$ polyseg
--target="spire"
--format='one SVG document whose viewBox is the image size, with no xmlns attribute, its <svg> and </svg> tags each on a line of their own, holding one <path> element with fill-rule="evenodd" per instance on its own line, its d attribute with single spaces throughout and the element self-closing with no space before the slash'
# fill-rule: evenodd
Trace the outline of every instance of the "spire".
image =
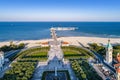
<svg viewBox="0 0 120 80">
<path fill-rule="evenodd" d="M 108 43 L 110 43 L 110 39 L 108 39 Z"/>
</svg>

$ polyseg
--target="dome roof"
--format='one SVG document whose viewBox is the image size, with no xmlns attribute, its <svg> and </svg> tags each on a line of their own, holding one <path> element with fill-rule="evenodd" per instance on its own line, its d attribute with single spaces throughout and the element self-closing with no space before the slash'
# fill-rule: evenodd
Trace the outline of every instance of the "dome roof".
<svg viewBox="0 0 120 80">
<path fill-rule="evenodd" d="M 109 42 L 107 45 L 107 48 L 112 48 L 112 46 Z"/>
<path fill-rule="evenodd" d="M 111 44 L 110 45 L 110 40 L 108 40 L 108 43 L 106 47 L 110 49 L 112 49 L 113 48 Z"/>
</svg>

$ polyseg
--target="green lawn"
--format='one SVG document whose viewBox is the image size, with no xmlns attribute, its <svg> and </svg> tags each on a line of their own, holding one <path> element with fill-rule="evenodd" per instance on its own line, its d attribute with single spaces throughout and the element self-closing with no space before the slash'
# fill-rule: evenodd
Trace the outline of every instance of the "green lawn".
<svg viewBox="0 0 120 80">
<path fill-rule="evenodd" d="M 1 80 L 29 80 L 32 76 L 32 74 L 34 71 L 35 66 L 38 61 L 46 61 L 47 59 L 47 55 L 50 48 L 48 47 L 37 47 L 39 48 L 35 48 L 29 49 L 19 53 L 10 59 L 11 61 L 16 59 L 17 61 L 17 62 L 12 64 L 12 68 L 5 73 L 4 78 L 0 79 Z M 82 58 L 86 59 L 90 57 L 91 56 L 92 56 L 94 55 L 89 52 L 81 48 L 73 46 L 68 46 L 70 47 L 62 47 L 62 51 L 63 49 L 65 59 L 78 59 Z M 85 77 L 85 75 L 81 75 L 84 77 Z M 24 74 L 24 78 L 23 76 Z"/>
</svg>

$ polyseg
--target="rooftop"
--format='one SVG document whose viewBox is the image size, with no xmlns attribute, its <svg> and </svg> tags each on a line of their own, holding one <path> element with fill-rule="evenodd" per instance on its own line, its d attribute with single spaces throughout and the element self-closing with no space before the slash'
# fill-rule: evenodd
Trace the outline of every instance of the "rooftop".
<svg viewBox="0 0 120 80">
<path fill-rule="evenodd" d="M 112 49 L 113 48 L 110 42 L 110 40 L 108 40 L 108 43 L 106 47 L 110 49 Z"/>
<path fill-rule="evenodd" d="M 120 73 L 120 69 L 119 67 L 116 71 L 119 73 Z"/>
<path fill-rule="evenodd" d="M 120 65 L 120 63 L 116 64 L 114 64 L 114 67 L 117 67 L 117 69 Z"/>
</svg>

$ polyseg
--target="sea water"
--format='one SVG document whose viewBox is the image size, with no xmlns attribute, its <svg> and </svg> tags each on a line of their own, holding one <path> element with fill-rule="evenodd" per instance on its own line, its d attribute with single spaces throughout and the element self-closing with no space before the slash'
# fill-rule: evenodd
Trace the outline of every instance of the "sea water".
<svg viewBox="0 0 120 80">
<path fill-rule="evenodd" d="M 53 27 L 75 27 L 79 28 L 77 30 L 69 31 L 57 31 L 58 37 L 60 37 L 65 36 L 63 37 L 70 36 L 82 36 L 95 37 L 99 37 L 116 38 L 120 38 L 120 22 L 0 22 L 0 41 L 18 40 L 34 40 L 50 38 L 51 37 L 50 34 L 50 28 Z"/>
</svg>

